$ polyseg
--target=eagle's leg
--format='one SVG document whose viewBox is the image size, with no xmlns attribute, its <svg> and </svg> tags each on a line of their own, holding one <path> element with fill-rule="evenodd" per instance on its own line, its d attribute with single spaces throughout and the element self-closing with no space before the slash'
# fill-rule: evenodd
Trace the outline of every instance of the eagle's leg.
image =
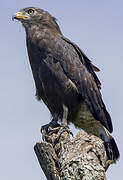
<svg viewBox="0 0 123 180">
<path fill-rule="evenodd" d="M 68 111 L 68 107 L 63 104 L 63 116 L 61 120 L 61 126 L 56 129 L 60 129 L 59 130 L 57 134 L 57 136 L 54 142 L 54 145 L 58 143 L 56 142 L 59 142 L 59 140 L 63 132 L 67 132 L 67 133 L 72 135 L 73 137 L 73 134 L 69 128 L 67 124 Z"/>
<path fill-rule="evenodd" d="M 58 121 L 58 117 L 54 115 L 54 116 L 51 122 L 50 123 L 45 125 L 41 127 L 42 139 L 45 140 L 46 140 L 47 136 L 52 135 L 54 133 L 58 134 L 57 135 L 57 137 L 54 143 L 58 141 L 62 133 L 66 131 L 71 134 L 73 135 L 68 126 L 67 127 L 67 123 L 68 109 L 63 103 L 63 116 L 61 120 L 61 125 L 57 123 Z"/>
<path fill-rule="evenodd" d="M 63 127 L 67 127 L 67 122 L 68 110 L 67 105 L 66 107 L 63 103 L 63 116 L 61 121 L 61 125 L 59 124 L 58 123 L 58 117 L 55 113 L 53 116 L 53 117 L 52 121 L 48 124 L 45 125 L 41 127 L 41 134 L 43 132 L 47 133 L 51 133 L 51 132 L 56 130 L 58 128 Z"/>
<path fill-rule="evenodd" d="M 67 105 L 66 107 L 63 103 L 63 116 L 61 121 L 61 125 L 65 127 L 66 125 L 67 127 L 67 120 L 68 114 L 68 110 Z"/>
<path fill-rule="evenodd" d="M 56 141 L 59 141 L 59 139 L 62 133 L 67 131 L 67 132 L 73 136 L 73 134 L 69 128 L 68 125 L 67 121 L 68 113 L 68 107 L 63 104 L 63 115 L 61 121 L 61 127 L 59 129 L 56 140 L 55 140 L 54 144 L 58 142 Z"/>
</svg>

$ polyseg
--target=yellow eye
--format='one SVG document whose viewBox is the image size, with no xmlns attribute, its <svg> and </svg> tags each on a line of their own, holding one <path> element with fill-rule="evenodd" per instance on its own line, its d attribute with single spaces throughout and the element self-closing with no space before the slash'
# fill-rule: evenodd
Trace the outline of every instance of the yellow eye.
<svg viewBox="0 0 123 180">
<path fill-rule="evenodd" d="M 28 11 L 28 14 L 30 14 L 34 13 L 34 10 L 32 9 L 28 9 L 27 13 Z"/>
</svg>

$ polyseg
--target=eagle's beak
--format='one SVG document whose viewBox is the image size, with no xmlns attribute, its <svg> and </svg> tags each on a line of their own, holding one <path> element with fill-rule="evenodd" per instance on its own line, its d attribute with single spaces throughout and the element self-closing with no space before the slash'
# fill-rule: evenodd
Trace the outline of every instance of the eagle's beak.
<svg viewBox="0 0 123 180">
<path fill-rule="evenodd" d="M 15 13 L 12 17 L 12 20 L 16 19 L 19 20 L 28 18 L 29 17 L 25 15 L 21 12 L 19 12 Z"/>
</svg>

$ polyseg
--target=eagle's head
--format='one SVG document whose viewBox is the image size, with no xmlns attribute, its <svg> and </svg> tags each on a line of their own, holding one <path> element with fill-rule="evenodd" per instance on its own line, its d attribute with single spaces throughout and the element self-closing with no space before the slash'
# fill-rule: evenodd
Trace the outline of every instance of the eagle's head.
<svg viewBox="0 0 123 180">
<path fill-rule="evenodd" d="M 41 25 L 48 28 L 48 27 L 50 28 L 54 28 L 58 31 L 60 32 L 60 29 L 57 23 L 56 24 L 56 19 L 46 11 L 42 9 L 34 7 L 29 7 L 22 9 L 13 15 L 12 17 L 13 21 L 15 19 L 21 21 L 21 22 L 26 29 L 31 26 L 35 25 L 39 26 Z"/>
</svg>

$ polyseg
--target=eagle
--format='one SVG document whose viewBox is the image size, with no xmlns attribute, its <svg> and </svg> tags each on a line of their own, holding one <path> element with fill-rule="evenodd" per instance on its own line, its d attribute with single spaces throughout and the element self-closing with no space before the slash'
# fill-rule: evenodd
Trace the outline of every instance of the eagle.
<svg viewBox="0 0 123 180">
<path fill-rule="evenodd" d="M 57 127 L 59 119 L 63 125 L 67 125 L 71 122 L 78 128 L 82 129 L 89 133 L 93 134 L 99 137 L 103 140 L 107 155 L 108 159 L 115 161 L 119 158 L 119 151 L 115 141 L 111 134 L 113 130 L 111 117 L 110 116 L 102 99 L 102 96 L 100 91 L 101 87 L 101 84 L 95 72 L 100 70 L 97 67 L 93 65 L 91 61 L 77 45 L 63 35 L 57 23 L 55 18 L 49 13 L 43 9 L 32 7 L 28 7 L 23 9 L 22 9 L 13 15 L 12 19 L 15 19 L 20 21 L 25 29 L 26 35 L 26 41 L 28 54 L 34 80 L 36 89 L 36 96 L 38 100 L 42 100 L 48 108 L 52 116 L 52 121 L 47 125 L 43 126 L 44 129 L 48 130 L 49 127 Z"/>
</svg>

